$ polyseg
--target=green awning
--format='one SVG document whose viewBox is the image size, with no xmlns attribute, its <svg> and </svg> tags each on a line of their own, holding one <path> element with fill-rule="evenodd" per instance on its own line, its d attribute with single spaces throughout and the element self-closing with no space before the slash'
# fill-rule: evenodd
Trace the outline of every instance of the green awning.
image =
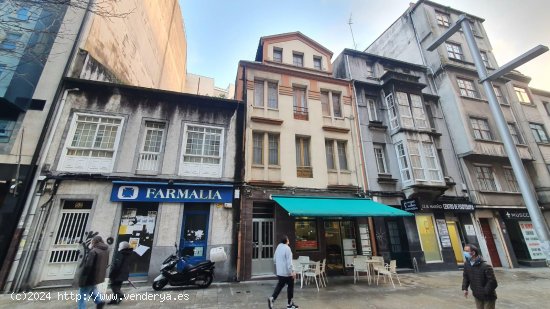
<svg viewBox="0 0 550 309">
<path fill-rule="evenodd" d="M 414 214 L 364 198 L 348 198 L 326 197 L 294 196 L 272 195 L 272 199 L 276 201 L 280 206 L 287 210 L 290 216 L 317 217 L 383 217 L 406 216 L 412 216 Z"/>
</svg>

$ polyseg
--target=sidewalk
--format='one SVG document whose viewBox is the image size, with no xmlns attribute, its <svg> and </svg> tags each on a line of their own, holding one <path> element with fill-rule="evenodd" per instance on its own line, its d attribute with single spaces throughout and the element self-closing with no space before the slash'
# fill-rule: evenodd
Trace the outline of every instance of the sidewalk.
<svg viewBox="0 0 550 309">
<path fill-rule="evenodd" d="M 303 309 L 316 308 L 346 308 L 404 308 L 408 309 L 419 308 L 475 308 L 474 300 L 470 297 L 465 299 L 461 290 L 462 272 L 458 271 L 413 273 L 400 275 L 402 286 L 398 286 L 394 289 L 391 284 L 367 285 L 366 278 L 353 285 L 353 277 L 329 277 L 328 287 L 317 292 L 315 285 L 305 286 L 302 290 L 298 286 L 295 290 L 295 302 Z M 253 281 L 237 283 L 226 283 L 214 284 L 206 290 L 194 289 L 166 288 L 158 292 L 153 291 L 150 286 L 140 286 L 136 289 L 124 286 L 123 293 L 130 293 L 134 299 L 125 300 L 118 307 L 125 308 L 267 308 L 267 298 L 274 289 L 275 281 Z M 550 304 L 550 268 L 521 268 L 519 269 L 499 269 L 495 271 L 499 286 L 497 290 L 498 297 L 497 308 L 541 308 Z M 0 308 L 38 308 L 51 309 L 76 308 L 75 301 L 58 299 L 69 295 L 72 290 L 40 290 L 41 295 L 36 294 L 33 300 L 11 300 L 18 295 L 0 295 Z M 275 304 L 275 308 L 286 308 L 286 288 Z M 88 302 L 88 308 L 95 308 L 92 302 Z M 44 300 L 49 292 L 50 300 Z M 115 306 L 106 306 L 105 308 L 118 308 Z"/>
</svg>

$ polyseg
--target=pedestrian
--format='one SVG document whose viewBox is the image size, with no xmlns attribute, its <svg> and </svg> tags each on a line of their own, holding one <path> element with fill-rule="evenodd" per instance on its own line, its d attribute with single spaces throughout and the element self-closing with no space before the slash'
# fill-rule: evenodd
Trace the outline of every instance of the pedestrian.
<svg viewBox="0 0 550 309">
<path fill-rule="evenodd" d="M 495 290 L 498 286 L 492 266 L 486 263 L 480 254 L 479 249 L 474 245 L 469 244 L 464 247 L 464 251 L 469 252 L 469 260 L 465 261 L 464 265 L 462 289 L 466 298 L 468 297 L 468 287 L 470 287 L 475 300 L 477 309 L 494 309 L 497 297 Z"/>
<path fill-rule="evenodd" d="M 114 296 L 108 304 L 119 304 L 123 300 L 124 296 L 121 292 L 122 283 L 128 280 L 130 271 L 130 261 L 132 256 L 133 250 L 127 241 L 123 241 L 119 243 L 118 250 L 116 254 L 109 273 L 110 284 L 113 292 Z"/>
<path fill-rule="evenodd" d="M 276 266 L 276 274 L 278 278 L 278 283 L 271 297 L 268 297 L 268 305 L 270 309 L 272 309 L 274 302 L 277 298 L 283 287 L 287 284 L 287 295 L 288 303 L 287 308 L 289 309 L 300 308 L 293 302 L 294 282 L 296 274 L 292 262 L 293 255 L 289 243 L 288 237 L 285 234 L 282 238 L 280 243 L 277 247 L 273 258 Z"/>
<path fill-rule="evenodd" d="M 85 256 L 81 264 L 81 270 L 78 276 L 78 284 L 79 288 L 78 305 L 78 309 L 85 309 L 88 300 L 93 300 L 96 305 L 96 308 L 100 309 L 105 305 L 100 294 L 97 289 L 96 285 L 104 282 L 106 275 L 106 270 L 109 258 L 108 247 L 103 241 L 102 237 L 97 235 L 92 238 L 89 248 L 91 250 Z"/>
</svg>

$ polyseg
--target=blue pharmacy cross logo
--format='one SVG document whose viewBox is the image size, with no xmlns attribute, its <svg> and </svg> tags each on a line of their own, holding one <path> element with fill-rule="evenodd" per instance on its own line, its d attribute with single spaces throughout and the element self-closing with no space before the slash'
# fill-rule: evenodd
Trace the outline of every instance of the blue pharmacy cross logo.
<svg viewBox="0 0 550 309">
<path fill-rule="evenodd" d="M 139 191 L 139 187 L 135 186 L 121 186 L 118 191 L 117 197 L 120 199 L 130 200 L 135 199 L 138 197 Z"/>
</svg>

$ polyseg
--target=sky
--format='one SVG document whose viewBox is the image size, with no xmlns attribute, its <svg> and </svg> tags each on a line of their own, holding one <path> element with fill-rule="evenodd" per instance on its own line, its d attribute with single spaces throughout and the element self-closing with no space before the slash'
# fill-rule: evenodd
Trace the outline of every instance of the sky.
<svg viewBox="0 0 550 309">
<path fill-rule="evenodd" d="M 248 0 L 179 0 L 184 19 L 187 42 L 187 72 L 214 78 L 216 86 L 224 88 L 235 81 L 239 60 L 254 60 L 260 37 L 269 35 L 299 31 L 326 47 L 333 52 L 333 61 L 344 48 L 355 48 L 348 23 L 351 15 L 353 32 L 357 50 L 363 51 L 385 30 L 404 13 L 411 1 L 407 0 L 280 0 L 276 1 Z M 539 44 L 550 46 L 550 0 L 436 0 L 440 4 L 454 8 L 485 19 L 484 26 L 493 47 L 493 52 L 499 65 L 504 64 Z M 529 86 L 550 91 L 550 51 L 522 66 L 517 69 L 533 79 Z"/>
</svg>

